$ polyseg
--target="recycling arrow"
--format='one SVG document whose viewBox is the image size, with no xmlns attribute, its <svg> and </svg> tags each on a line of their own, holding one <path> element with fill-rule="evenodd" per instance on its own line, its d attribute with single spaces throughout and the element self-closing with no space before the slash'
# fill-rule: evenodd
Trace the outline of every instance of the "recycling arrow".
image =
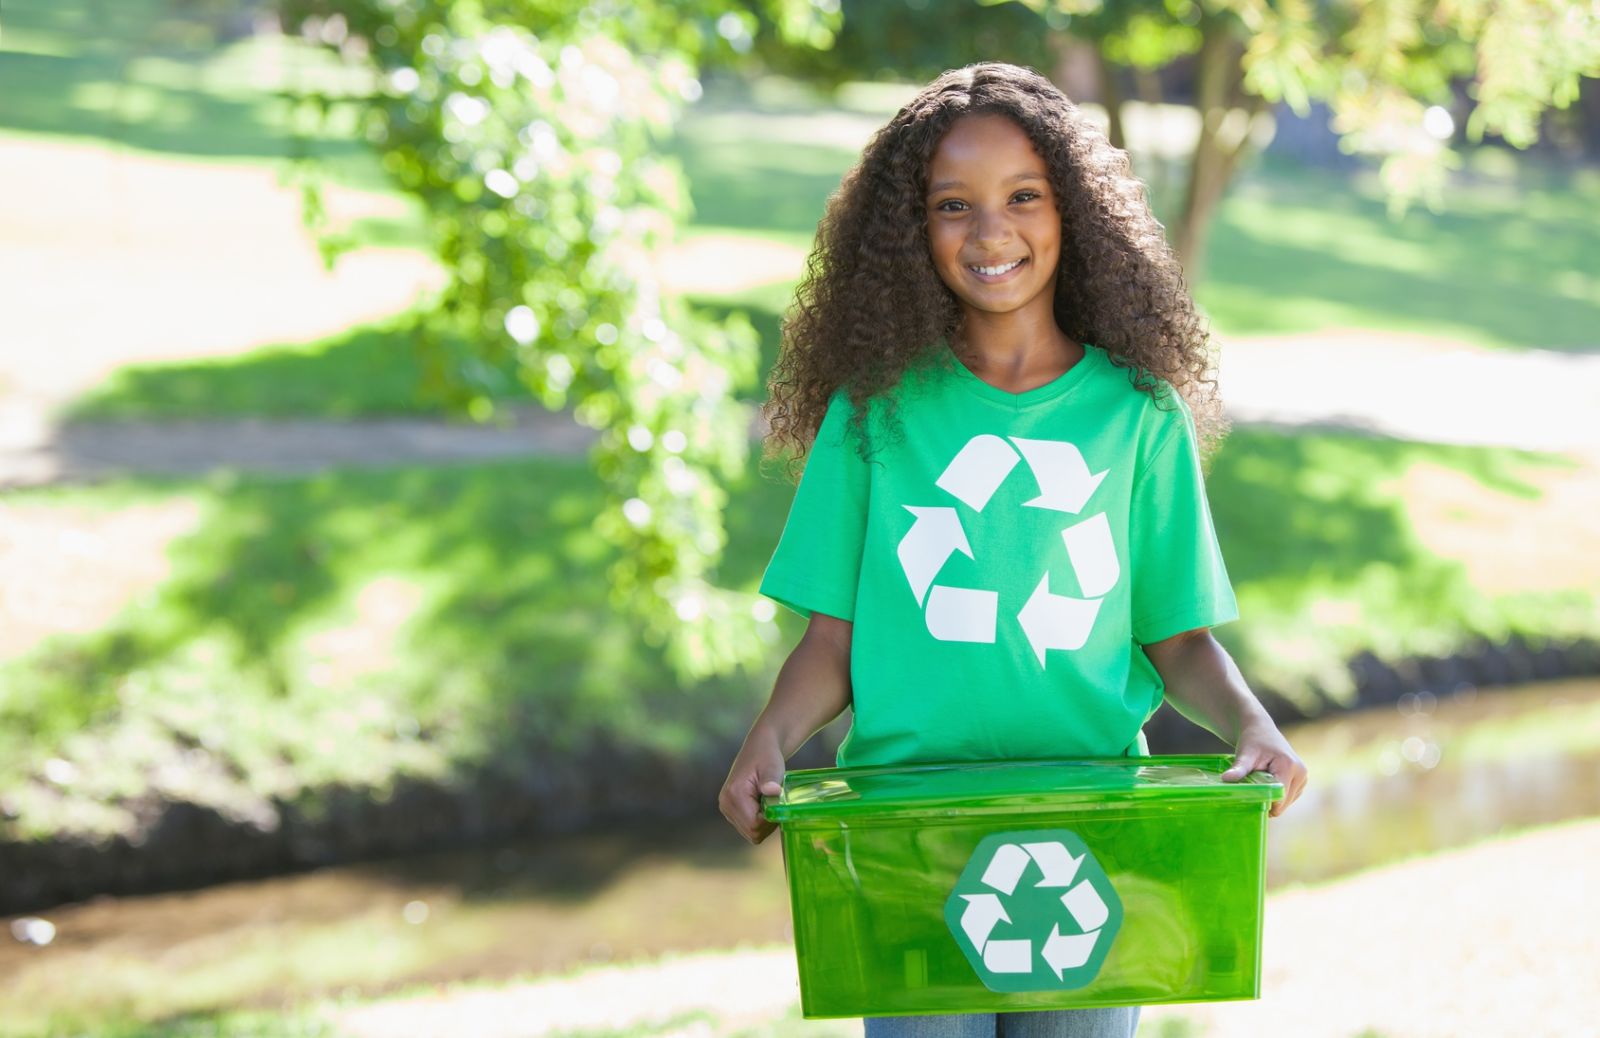
<svg viewBox="0 0 1600 1038">
<path fill-rule="evenodd" d="M 1099 972 L 1120 929 L 1124 909 L 1108 876 L 1083 840 L 1070 829 L 993 833 L 979 842 L 945 904 L 945 917 L 951 933 L 983 984 L 994 991 L 1017 992 L 1079 988 L 1091 982 Z"/>
<path fill-rule="evenodd" d="M 983 949 L 994 926 L 1001 921 L 1010 922 L 1010 918 L 1006 913 L 998 897 L 993 894 L 982 893 L 973 895 L 963 895 L 968 904 L 962 915 L 961 924 L 963 930 L 976 947 Z"/>
<path fill-rule="evenodd" d="M 935 485 L 947 491 L 976 511 L 981 511 L 1018 461 L 1018 452 L 997 435 L 981 434 L 969 440 L 947 466 Z"/>
<path fill-rule="evenodd" d="M 1100 599 L 1086 600 L 1052 594 L 1049 590 L 1049 577 L 1046 573 L 1018 615 L 1018 620 L 1041 666 L 1046 666 L 1046 654 L 1049 649 L 1077 650 L 1085 644 L 1099 610 Z"/>
<path fill-rule="evenodd" d="M 950 557 L 958 552 L 977 562 L 957 508 L 949 505 L 902 505 L 914 518 L 896 546 L 897 556 L 930 635 L 938 641 L 996 644 L 1000 594 L 990 589 L 958 587 L 935 582 Z M 947 465 L 934 484 L 980 514 L 1009 474 L 1025 460 L 1041 493 L 1024 505 L 1078 515 L 1111 471 L 1093 473 L 1079 450 L 1072 442 L 979 434 L 969 438 Z M 1049 650 L 1076 651 L 1086 644 L 1098 615 L 1100 601 L 1115 588 L 1123 572 L 1107 516 L 1101 511 L 1059 531 L 1081 598 L 1050 592 L 1048 568 L 1016 618 L 1041 667 L 1047 666 Z M 1024 548 L 1017 557 L 1031 557 Z"/>
<path fill-rule="evenodd" d="M 1099 935 L 1099 931 L 1075 935 L 1062 935 L 1058 924 L 1052 927 L 1052 933 L 1045 943 L 1041 953 L 1045 961 L 1055 972 L 1058 980 L 1062 978 L 1066 970 L 1079 968 L 1087 962 Z"/>
<path fill-rule="evenodd" d="M 907 505 L 905 509 L 916 517 L 912 527 L 897 546 L 897 555 L 919 605 L 924 603 L 928 589 L 940 569 L 951 554 L 958 551 L 970 558 L 974 556 L 955 509 L 950 507 L 923 507 Z"/>
<path fill-rule="evenodd" d="M 1117 557 L 1107 518 L 1102 512 L 1063 530 L 1061 534 L 1083 595 L 1090 598 L 1101 598 L 1114 587 L 1120 575 L 1120 564 Z"/>
<path fill-rule="evenodd" d="M 1086 856 L 1082 855 L 1075 857 L 1060 843 L 1052 841 L 1023 844 L 1028 855 L 1038 864 L 1043 877 L 1036 886 L 1043 887 L 1063 887 L 1070 886 Z"/>
<path fill-rule="evenodd" d="M 1012 436 L 1011 441 L 1022 454 L 1033 473 L 1041 492 L 1039 497 L 1024 503 L 1028 506 L 1078 514 L 1110 471 L 1091 474 L 1082 454 L 1074 444 L 1064 441 L 1024 439 Z"/>
<path fill-rule="evenodd" d="M 1105 924 L 1109 914 L 1108 906 L 1092 883 L 1083 880 L 1061 897 L 1061 901 L 1075 921 L 1085 931 L 1096 930 Z"/>
</svg>

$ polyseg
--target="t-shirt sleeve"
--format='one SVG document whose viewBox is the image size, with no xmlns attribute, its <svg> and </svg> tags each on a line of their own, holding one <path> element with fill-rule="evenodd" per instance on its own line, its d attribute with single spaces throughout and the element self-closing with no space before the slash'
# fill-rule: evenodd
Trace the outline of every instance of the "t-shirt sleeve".
<svg viewBox="0 0 1600 1038">
<path fill-rule="evenodd" d="M 809 454 L 780 539 L 761 581 L 760 593 L 807 618 L 814 612 L 853 622 L 866 527 L 870 478 L 867 464 L 859 455 L 856 436 L 848 428 L 853 406 L 842 389 L 834 394 Z"/>
<path fill-rule="evenodd" d="M 1221 624 L 1238 618 L 1237 604 L 1215 532 L 1204 483 L 1192 416 L 1185 402 L 1173 393 L 1182 421 L 1168 414 L 1164 433 L 1134 481 L 1131 516 L 1130 552 L 1133 577 L 1131 616 L 1133 638 L 1143 646 L 1186 631 Z"/>
</svg>

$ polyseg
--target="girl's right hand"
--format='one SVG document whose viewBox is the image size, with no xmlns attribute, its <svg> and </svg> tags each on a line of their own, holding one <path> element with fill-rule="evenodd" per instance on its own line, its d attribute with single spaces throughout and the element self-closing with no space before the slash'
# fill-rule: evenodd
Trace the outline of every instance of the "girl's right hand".
<svg viewBox="0 0 1600 1038">
<path fill-rule="evenodd" d="M 759 724 L 752 729 L 735 759 L 719 796 L 719 807 L 724 816 L 750 843 L 759 844 L 777 828 L 776 824 L 765 819 L 762 811 L 761 796 L 780 794 L 785 773 L 785 761 L 775 735 Z"/>
</svg>

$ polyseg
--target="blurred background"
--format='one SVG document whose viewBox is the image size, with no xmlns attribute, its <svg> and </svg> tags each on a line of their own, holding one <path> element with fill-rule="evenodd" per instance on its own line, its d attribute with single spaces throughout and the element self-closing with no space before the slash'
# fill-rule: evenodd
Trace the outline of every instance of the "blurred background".
<svg viewBox="0 0 1600 1038">
<path fill-rule="evenodd" d="M 1244 618 L 1217 631 L 1309 765 L 1313 782 L 1293 811 L 1269 824 L 1264 995 L 1260 1002 L 1147 1008 L 1140 1034 L 1362 1036 L 1593 1033 L 1600 910 L 1582 880 L 1600 850 L 1600 89 L 1600 23 L 1591 4 L 1206 0 L 638 0 L 587 5 L 550 0 L 7 0 L 0 14 L 0 1036 L 857 1035 L 860 1022 L 801 1019 L 780 849 L 746 846 L 716 813 L 716 789 L 802 623 L 753 594 L 793 495 L 779 458 L 761 459 L 758 405 L 822 206 L 875 128 L 941 69 L 997 58 L 1045 71 L 1128 151 L 1210 322 L 1233 431 L 1212 463 L 1208 491 Z M 1157 752 L 1220 748 L 1165 707 L 1149 729 Z M 843 729 L 836 723 L 792 763 L 825 766 Z"/>
</svg>

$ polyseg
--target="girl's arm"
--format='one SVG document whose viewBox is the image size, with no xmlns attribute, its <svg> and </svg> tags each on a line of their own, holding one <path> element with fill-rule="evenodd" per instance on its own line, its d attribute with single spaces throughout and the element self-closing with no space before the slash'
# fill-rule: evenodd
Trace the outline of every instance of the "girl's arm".
<svg viewBox="0 0 1600 1038">
<path fill-rule="evenodd" d="M 777 827 L 762 816 L 760 796 L 780 794 L 786 760 L 816 732 L 839 715 L 851 703 L 850 654 L 853 623 L 814 612 L 807 630 L 781 668 L 768 704 L 757 718 L 732 765 L 718 801 L 723 814 L 751 843 L 760 843 Z"/>
<path fill-rule="evenodd" d="M 1254 770 L 1268 770 L 1284 786 L 1285 796 L 1271 807 L 1271 816 L 1279 816 L 1299 796 L 1307 781 L 1307 769 L 1249 688 L 1231 657 L 1206 628 L 1195 629 L 1142 647 L 1164 681 L 1166 697 L 1181 714 L 1235 746 L 1234 764 L 1222 775 L 1223 781 L 1238 781 Z"/>
</svg>

